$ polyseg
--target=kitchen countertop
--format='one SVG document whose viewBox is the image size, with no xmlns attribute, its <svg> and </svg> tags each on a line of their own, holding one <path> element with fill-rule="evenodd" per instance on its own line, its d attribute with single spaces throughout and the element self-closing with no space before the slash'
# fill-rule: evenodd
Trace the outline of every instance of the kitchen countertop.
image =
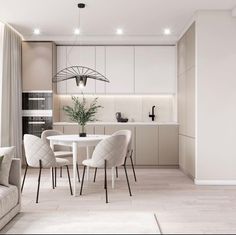
<svg viewBox="0 0 236 235">
<path fill-rule="evenodd" d="M 124 123 L 116 122 L 89 122 L 91 123 L 87 123 L 87 125 L 180 125 L 176 122 L 128 122 Z M 73 122 L 54 122 L 53 125 L 58 126 L 75 125 L 77 125 L 77 123 Z"/>
</svg>

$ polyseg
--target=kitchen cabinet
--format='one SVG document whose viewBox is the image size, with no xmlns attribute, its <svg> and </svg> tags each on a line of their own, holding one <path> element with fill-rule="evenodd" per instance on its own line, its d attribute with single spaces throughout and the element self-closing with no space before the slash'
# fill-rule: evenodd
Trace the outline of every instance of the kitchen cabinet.
<svg viewBox="0 0 236 235">
<path fill-rule="evenodd" d="M 185 122 L 186 128 L 186 134 L 191 137 L 195 137 L 195 67 L 193 67 L 187 71 L 186 82 L 186 124 Z"/>
<path fill-rule="evenodd" d="M 183 36 L 178 43 L 178 105 L 178 109 L 179 131 L 179 163 L 180 167 L 185 173 L 195 179 L 195 114 L 195 89 L 196 91 L 195 82 L 195 24 L 193 24 L 189 29 Z"/>
<path fill-rule="evenodd" d="M 58 132 L 64 133 L 64 126 L 62 125 L 54 125 L 53 128 L 53 130 L 60 131 Z"/>
<path fill-rule="evenodd" d="M 52 42 L 30 42 L 24 41 L 26 42 L 22 42 L 22 83 L 23 91 L 32 91 L 36 90 L 39 91 L 43 91 L 47 90 L 48 91 L 53 89 L 52 83 L 52 79 L 54 75 L 54 60 L 56 60 L 53 55 L 54 55 L 54 50 L 56 50 L 55 44 Z"/>
<path fill-rule="evenodd" d="M 194 179 L 195 177 L 195 139 L 180 135 L 179 138 L 179 164 L 182 170 L 189 176 Z"/>
<path fill-rule="evenodd" d="M 172 94 L 176 93 L 176 46 L 135 46 L 135 93 L 140 94 Z"/>
<path fill-rule="evenodd" d="M 79 94 L 83 91 L 86 94 L 139 94 L 172 94 L 176 93 L 176 46 L 72 46 L 58 46 L 58 50 L 57 62 L 58 60 L 57 70 L 75 65 L 82 65 L 96 70 L 107 77 L 110 83 L 103 82 L 89 79 L 86 87 L 82 90 L 77 87 L 74 80 L 69 80 L 59 83 L 57 92 L 60 94 Z M 186 60 L 186 55 L 184 59 Z"/>
<path fill-rule="evenodd" d="M 105 126 L 101 125 L 96 125 L 98 126 L 94 126 L 94 134 L 100 135 L 104 135 L 105 133 Z"/>
<path fill-rule="evenodd" d="M 178 77 L 178 121 L 180 125 L 179 128 L 179 134 L 186 135 L 186 131 L 187 127 L 186 123 L 187 113 L 186 107 L 187 109 L 186 102 L 186 75 L 187 74 L 183 73 Z"/>
<path fill-rule="evenodd" d="M 74 66 L 82 66 L 87 67 L 93 69 L 95 69 L 95 46 L 77 46 L 71 47 L 73 46 L 67 46 L 67 67 Z M 93 79 L 88 79 L 87 82 L 86 87 L 82 88 L 82 89 L 77 86 L 76 83 L 75 79 L 69 79 L 71 80 L 67 80 L 67 94 L 81 94 L 82 92 L 85 94 L 95 93 L 95 80 Z"/>
<path fill-rule="evenodd" d="M 140 126 L 136 126 L 136 156 L 136 165 L 148 165 L 157 166 L 158 164 L 158 126 L 148 126 L 142 125 Z"/>
<path fill-rule="evenodd" d="M 179 130 L 178 126 L 174 125 L 161 125 L 159 126 L 158 135 L 158 142 L 159 140 L 158 149 L 159 153 L 158 154 L 158 165 L 160 166 L 173 165 L 177 166 L 179 163 L 179 147 L 178 134 Z"/>
<path fill-rule="evenodd" d="M 187 149 L 185 143 L 184 148 L 179 149 L 178 142 L 179 144 L 178 135 L 178 125 L 172 124 L 151 125 L 145 124 L 118 124 L 120 123 L 109 124 L 103 123 L 105 124 L 88 124 L 85 131 L 89 134 L 104 134 L 111 135 L 117 131 L 122 130 L 130 130 L 132 133 L 132 148 L 134 151 L 133 157 L 135 165 L 144 166 L 179 166 L 179 152 L 183 155 L 183 154 L 193 156 L 193 151 L 194 147 L 192 144 L 192 147 Z M 54 125 L 54 129 L 62 131 L 66 134 L 79 134 L 79 127 L 77 124 L 71 125 L 61 124 Z M 79 148 L 79 158 L 81 163 L 82 159 L 86 159 L 86 150 L 83 148 Z M 194 168 L 193 161 L 193 157 L 185 163 L 193 168 Z M 90 155 L 92 155 L 93 147 L 90 150 Z M 129 160 L 126 164 L 130 164 Z M 183 141 L 181 141 L 180 146 Z"/>
<path fill-rule="evenodd" d="M 110 82 L 106 84 L 106 93 L 109 94 L 130 94 L 134 93 L 134 47 L 130 46 L 106 46 L 106 76 Z"/>
<path fill-rule="evenodd" d="M 66 58 L 67 51 L 67 47 L 65 46 L 57 46 L 57 73 L 63 69 L 67 67 L 67 56 Z M 57 94 L 66 94 L 67 92 L 67 81 L 57 82 Z"/>
</svg>

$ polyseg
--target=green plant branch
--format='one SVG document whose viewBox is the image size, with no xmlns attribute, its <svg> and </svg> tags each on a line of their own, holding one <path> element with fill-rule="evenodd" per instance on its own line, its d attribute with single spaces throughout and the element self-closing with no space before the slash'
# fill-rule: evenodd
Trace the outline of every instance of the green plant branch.
<svg viewBox="0 0 236 235">
<path fill-rule="evenodd" d="M 66 113 L 68 117 L 69 117 L 71 121 L 76 122 L 83 127 L 88 123 L 86 122 L 92 122 L 97 121 L 96 116 L 97 111 L 98 113 L 98 109 L 103 108 L 101 105 L 97 105 L 98 99 L 99 98 L 95 98 L 88 106 L 86 98 L 83 95 L 82 102 L 79 98 L 79 97 L 72 96 L 73 105 L 72 107 L 68 106 L 64 106 L 63 109 Z"/>
</svg>

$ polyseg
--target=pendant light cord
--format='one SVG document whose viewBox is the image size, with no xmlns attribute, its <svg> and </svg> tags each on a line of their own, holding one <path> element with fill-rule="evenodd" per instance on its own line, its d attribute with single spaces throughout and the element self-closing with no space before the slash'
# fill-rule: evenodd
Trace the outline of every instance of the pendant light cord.
<svg viewBox="0 0 236 235">
<path fill-rule="evenodd" d="M 77 34 L 75 35 L 75 39 L 73 43 L 72 42 L 72 46 L 70 46 L 70 50 L 68 52 L 66 49 L 66 56 L 68 61 L 69 57 L 69 56 L 72 50 L 75 45 L 79 44 L 80 47 L 81 43 L 79 39 L 80 39 L 81 29 L 81 14 L 80 10 L 82 9 L 78 8 L 78 16 L 77 21 L 78 19 L 77 23 L 78 27 L 76 28 L 79 30 L 79 34 Z"/>
</svg>

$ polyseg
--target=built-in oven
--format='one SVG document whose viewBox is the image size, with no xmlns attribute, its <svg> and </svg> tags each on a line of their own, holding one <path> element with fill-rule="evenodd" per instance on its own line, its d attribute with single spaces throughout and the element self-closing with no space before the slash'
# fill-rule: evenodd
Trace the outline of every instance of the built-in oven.
<svg viewBox="0 0 236 235">
<path fill-rule="evenodd" d="M 39 137 L 40 137 L 42 132 L 45 130 L 52 129 L 52 117 L 37 117 L 33 116 L 31 117 L 23 117 L 23 133 L 26 134 L 30 134 L 35 135 Z"/>
<path fill-rule="evenodd" d="M 29 92 L 23 92 L 22 97 L 22 109 L 23 111 L 22 116 L 23 135 L 26 134 L 31 134 L 40 137 L 43 131 L 48 129 L 52 129 L 53 122 L 52 111 L 53 101 L 52 92 L 42 92 L 33 91 Z"/>
</svg>

